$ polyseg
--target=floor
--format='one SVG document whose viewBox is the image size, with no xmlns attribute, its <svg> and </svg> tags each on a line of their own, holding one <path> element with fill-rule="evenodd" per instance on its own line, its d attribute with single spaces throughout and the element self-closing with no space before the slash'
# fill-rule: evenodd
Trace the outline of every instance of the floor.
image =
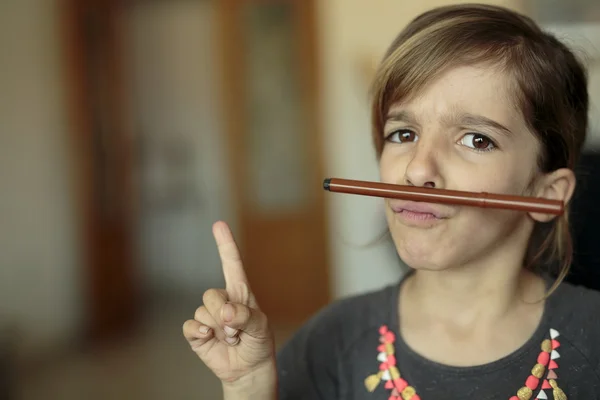
<svg viewBox="0 0 600 400">
<path fill-rule="evenodd" d="M 221 399 L 220 383 L 189 348 L 181 333 L 182 324 L 188 317 L 190 307 L 176 306 L 172 304 L 168 307 L 163 307 L 152 312 L 138 335 L 113 344 L 109 348 L 86 353 L 81 352 L 58 359 L 33 375 L 20 377 L 16 400 L 92 400 L 123 399 L 132 400 L 195 399 Z M 279 346 L 288 339 L 294 328 L 273 328 Z"/>
</svg>

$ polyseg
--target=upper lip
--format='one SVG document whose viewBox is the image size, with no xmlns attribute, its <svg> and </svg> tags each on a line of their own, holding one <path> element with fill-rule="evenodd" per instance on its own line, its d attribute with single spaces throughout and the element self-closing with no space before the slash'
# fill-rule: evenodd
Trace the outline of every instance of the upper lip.
<svg viewBox="0 0 600 400">
<path fill-rule="evenodd" d="M 449 216 L 449 213 L 438 207 L 434 205 L 429 203 L 419 202 L 405 201 L 407 202 L 395 202 L 390 204 L 392 210 L 397 213 L 402 211 L 406 211 L 420 213 L 426 213 L 434 215 L 437 218 L 445 218 Z"/>
</svg>

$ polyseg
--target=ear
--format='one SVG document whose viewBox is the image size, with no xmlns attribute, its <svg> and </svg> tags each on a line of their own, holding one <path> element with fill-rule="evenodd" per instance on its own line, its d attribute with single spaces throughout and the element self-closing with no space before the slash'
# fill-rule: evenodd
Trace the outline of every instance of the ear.
<svg viewBox="0 0 600 400">
<path fill-rule="evenodd" d="M 562 168 L 541 176 L 537 186 L 536 195 L 538 197 L 554 200 L 562 200 L 566 206 L 571 199 L 576 185 L 576 180 L 574 172 L 570 169 L 566 168 Z M 530 213 L 530 216 L 535 220 L 539 222 L 550 222 L 555 216 L 550 214 L 534 213 Z"/>
</svg>

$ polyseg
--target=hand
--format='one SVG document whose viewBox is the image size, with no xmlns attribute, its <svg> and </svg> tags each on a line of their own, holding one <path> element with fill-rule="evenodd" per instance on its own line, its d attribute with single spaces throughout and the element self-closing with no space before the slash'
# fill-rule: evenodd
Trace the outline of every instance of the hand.
<svg viewBox="0 0 600 400">
<path fill-rule="evenodd" d="M 273 337 L 268 325 L 266 316 L 262 313 L 250 288 L 236 243 L 228 226 L 223 222 L 218 222 L 213 225 L 213 232 L 219 251 L 226 285 L 226 289 L 208 289 L 203 296 L 203 305 L 197 309 L 194 318 L 185 322 L 183 326 L 183 332 L 192 349 L 224 384 L 233 384 L 252 374 L 275 374 L 274 365 L 275 361 Z M 273 377 L 267 375 L 265 382 Z"/>
</svg>

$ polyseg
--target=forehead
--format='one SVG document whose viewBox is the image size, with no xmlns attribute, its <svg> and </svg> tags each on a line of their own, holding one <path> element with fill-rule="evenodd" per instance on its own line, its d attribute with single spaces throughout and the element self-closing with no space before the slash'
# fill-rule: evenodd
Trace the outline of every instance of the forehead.
<svg viewBox="0 0 600 400">
<path fill-rule="evenodd" d="M 465 113 L 482 116 L 500 123 L 515 131 L 527 130 L 526 123 L 520 110 L 513 79 L 505 73 L 496 68 L 488 66 L 459 66 L 446 71 L 427 84 L 417 93 L 413 93 L 400 101 L 393 103 L 389 109 L 389 113 L 396 113 L 406 109 L 423 120 L 438 120 L 442 117 L 459 113 Z"/>
</svg>

